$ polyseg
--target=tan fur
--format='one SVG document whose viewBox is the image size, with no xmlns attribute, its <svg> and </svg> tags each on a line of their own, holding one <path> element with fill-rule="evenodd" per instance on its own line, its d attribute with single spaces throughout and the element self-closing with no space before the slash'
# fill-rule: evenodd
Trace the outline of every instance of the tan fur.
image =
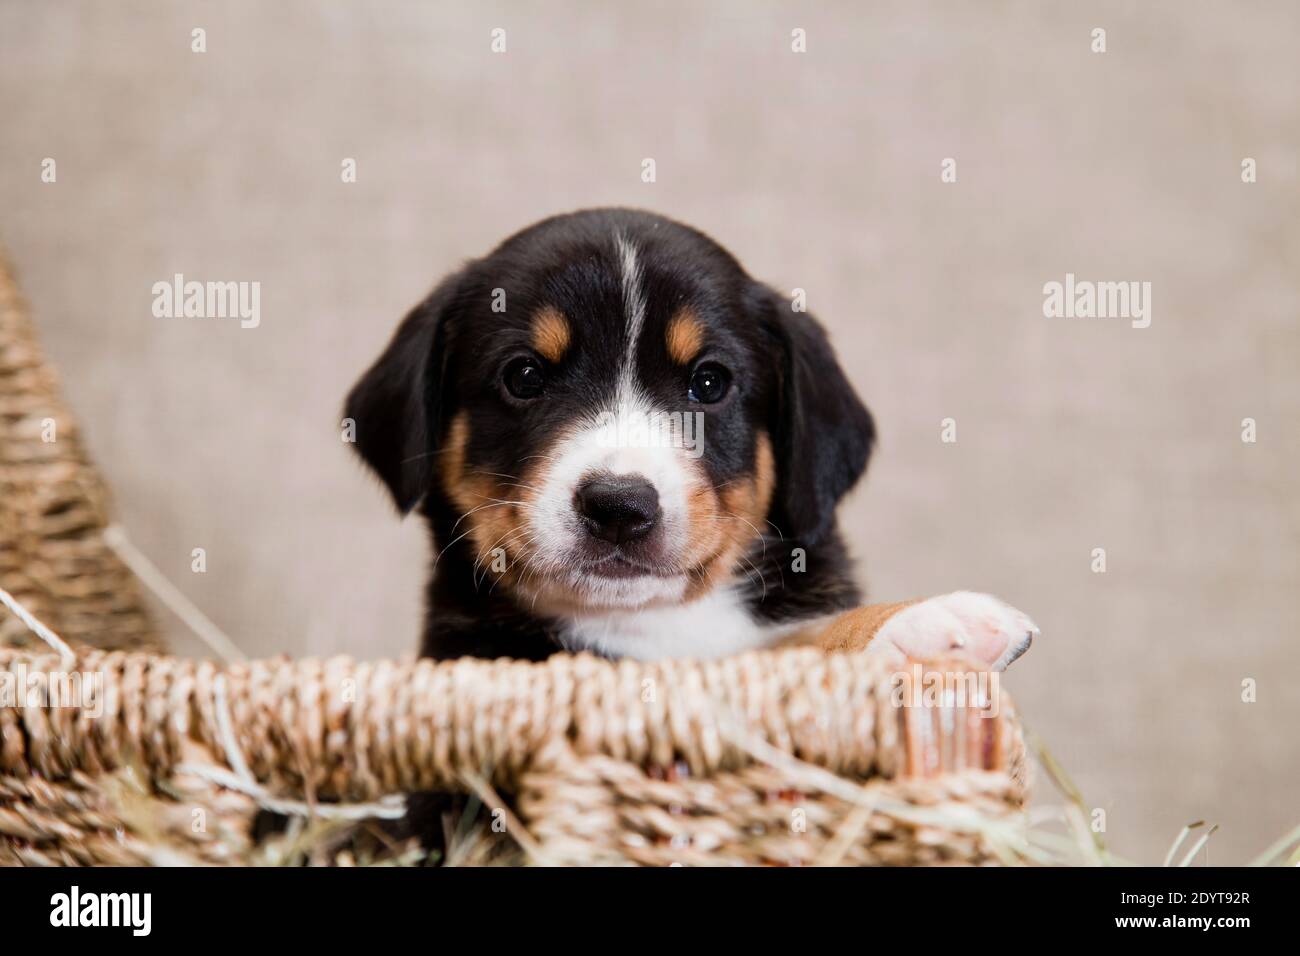
<svg viewBox="0 0 1300 956">
<path fill-rule="evenodd" d="M 558 363 L 563 357 L 571 343 L 571 331 L 568 321 L 561 311 L 554 307 L 547 305 L 538 310 L 532 319 L 532 344 L 534 349 L 549 362 Z"/>
<path fill-rule="evenodd" d="M 734 573 L 744 574 L 743 556 L 760 538 L 775 486 L 775 467 L 770 438 L 761 431 L 756 440 L 754 474 L 749 478 L 728 483 L 720 493 L 711 486 L 703 483 L 692 492 L 687 506 L 691 528 L 687 552 L 692 559 L 691 582 L 684 599 L 690 600 L 703 595 Z"/>
<path fill-rule="evenodd" d="M 491 475 L 466 472 L 465 455 L 469 437 L 468 413 L 460 412 L 452 422 L 442 460 L 442 478 L 447 494 L 462 517 L 455 534 L 467 533 L 474 545 L 477 568 L 486 576 L 514 579 L 526 556 L 527 539 L 526 512 L 535 494 L 530 474 L 523 474 L 514 482 Z M 498 575 L 491 572 L 492 552 L 498 547 L 503 549 L 507 558 L 507 571 Z M 451 542 L 439 542 L 439 547 L 444 548 Z"/>
<path fill-rule="evenodd" d="M 826 651 L 853 651 L 865 648 L 889 619 L 906 608 L 916 604 L 916 600 L 895 603 L 866 605 L 839 614 L 816 635 L 814 642 Z"/>
<path fill-rule="evenodd" d="M 822 618 L 810 621 L 804 626 L 784 636 L 779 643 L 781 647 L 804 646 L 814 646 L 828 652 L 849 652 L 863 650 L 871 643 L 887 621 L 898 613 L 922 599 L 894 603 L 865 605 L 841 612 L 828 619 Z"/>
<path fill-rule="evenodd" d="M 702 349 L 704 340 L 704 328 L 698 317 L 688 308 L 684 308 L 674 315 L 666 327 L 666 344 L 669 357 L 675 362 L 682 365 L 689 365 Z"/>
</svg>

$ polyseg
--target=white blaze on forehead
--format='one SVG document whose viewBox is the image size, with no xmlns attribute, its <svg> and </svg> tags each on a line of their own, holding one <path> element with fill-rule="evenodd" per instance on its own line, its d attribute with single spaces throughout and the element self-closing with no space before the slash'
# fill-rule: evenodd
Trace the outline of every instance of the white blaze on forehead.
<svg viewBox="0 0 1300 956">
<path fill-rule="evenodd" d="M 619 376 L 619 392 L 627 400 L 635 388 L 635 359 L 637 346 L 645 318 L 646 305 L 642 288 L 642 273 L 635 246 L 622 233 L 615 233 L 615 241 L 619 253 L 623 298 L 627 331 L 627 344 Z"/>
</svg>

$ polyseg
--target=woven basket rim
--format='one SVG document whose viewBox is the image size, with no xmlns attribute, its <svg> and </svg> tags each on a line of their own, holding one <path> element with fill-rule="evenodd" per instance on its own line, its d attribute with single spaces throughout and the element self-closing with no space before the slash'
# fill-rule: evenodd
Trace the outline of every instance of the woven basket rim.
<svg viewBox="0 0 1300 956">
<path fill-rule="evenodd" d="M 394 793 L 457 786 L 466 773 L 483 773 L 508 786 L 558 747 L 582 755 L 604 755 L 644 765 L 681 765 L 700 776 L 754 762 L 763 747 L 835 773 L 862 778 L 876 776 L 936 776 L 965 768 L 1013 773 L 1023 761 L 1023 741 L 1010 697 L 994 682 L 995 717 L 970 706 L 899 707 L 888 682 L 896 667 L 872 655 L 793 648 L 750 652 L 719 660 L 611 661 L 584 654 L 559 654 L 543 662 L 474 659 L 357 661 L 348 656 L 294 659 L 283 657 L 228 664 L 136 652 L 80 650 L 72 663 L 54 654 L 0 648 L 0 675 L 21 673 L 40 688 L 73 671 L 102 682 L 75 707 L 56 700 L 0 700 L 0 729 L 9 737 L 0 751 L 0 773 L 33 773 L 52 778 L 137 763 L 153 774 L 171 774 L 195 741 L 235 771 L 241 761 L 260 782 L 329 799 L 366 800 Z M 931 674 L 960 664 L 933 661 L 922 666 Z"/>
</svg>

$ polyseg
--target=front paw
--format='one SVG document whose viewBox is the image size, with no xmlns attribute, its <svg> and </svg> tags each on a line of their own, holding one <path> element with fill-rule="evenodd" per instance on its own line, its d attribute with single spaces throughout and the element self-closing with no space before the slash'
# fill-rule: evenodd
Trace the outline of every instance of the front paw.
<svg viewBox="0 0 1300 956">
<path fill-rule="evenodd" d="M 892 616 L 882 625 L 873 642 L 879 652 L 894 648 L 911 658 L 923 660 L 956 655 L 993 670 L 1003 670 L 1027 650 L 1039 629 L 1027 615 L 988 594 L 960 591 L 927 599 L 909 606 Z"/>
</svg>

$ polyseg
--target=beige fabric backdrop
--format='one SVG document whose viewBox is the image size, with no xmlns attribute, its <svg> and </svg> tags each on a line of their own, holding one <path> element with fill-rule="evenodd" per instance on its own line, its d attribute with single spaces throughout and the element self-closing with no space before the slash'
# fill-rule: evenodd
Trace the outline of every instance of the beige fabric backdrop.
<svg viewBox="0 0 1300 956">
<path fill-rule="evenodd" d="M 409 306 L 453 265 L 543 214 L 602 203 L 647 206 L 704 227 L 779 288 L 804 287 L 881 426 L 881 450 L 843 518 L 875 598 L 970 588 L 995 592 L 1032 613 L 1045 635 L 1007 679 L 1030 723 L 1072 771 L 1118 852 L 1155 862 L 1183 823 L 1202 817 L 1223 824 L 1209 858 L 1239 862 L 1300 820 L 1300 610 L 1298 178 L 1300 6 L 1289 2 L 1171 3 L 671 4 L 434 4 L 6 2 L 0 5 L 0 232 L 133 537 L 248 652 L 396 654 L 413 649 L 428 551 L 420 527 L 401 523 L 338 436 L 340 399 Z M 179 272 L 191 279 L 261 281 L 261 327 L 151 316 L 151 284 Z M 1152 282 L 1153 323 L 1043 318 L 1042 285 L 1065 277 Z M 181 625 L 159 611 L 177 649 L 200 650 Z M 508 53 L 489 52 L 491 28 L 506 28 Z M 359 182 L 340 183 L 343 158 L 357 158 Z M 940 420 L 957 419 L 958 442 L 940 442 Z M 1107 29 L 1107 53 L 1090 52 L 1092 27 Z M 194 547 L 207 549 L 207 574 L 190 573 Z M 940 183 L 943 158 L 957 159 L 958 182 Z M 807 54 L 790 52 L 793 28 L 807 29 Z M 1242 158 L 1258 161 L 1258 183 L 1241 182 Z M 658 182 L 640 182 L 642 158 L 657 160 Z M 1258 443 L 1239 440 L 1244 417 L 1258 421 Z M 191 28 L 206 29 L 207 53 L 191 53 Z M 57 160 L 57 183 L 40 182 L 43 158 Z M 1107 549 L 1107 573 L 1090 570 L 1096 547 Z M 1258 702 L 1241 701 L 1246 678 L 1258 681 Z"/>
</svg>

